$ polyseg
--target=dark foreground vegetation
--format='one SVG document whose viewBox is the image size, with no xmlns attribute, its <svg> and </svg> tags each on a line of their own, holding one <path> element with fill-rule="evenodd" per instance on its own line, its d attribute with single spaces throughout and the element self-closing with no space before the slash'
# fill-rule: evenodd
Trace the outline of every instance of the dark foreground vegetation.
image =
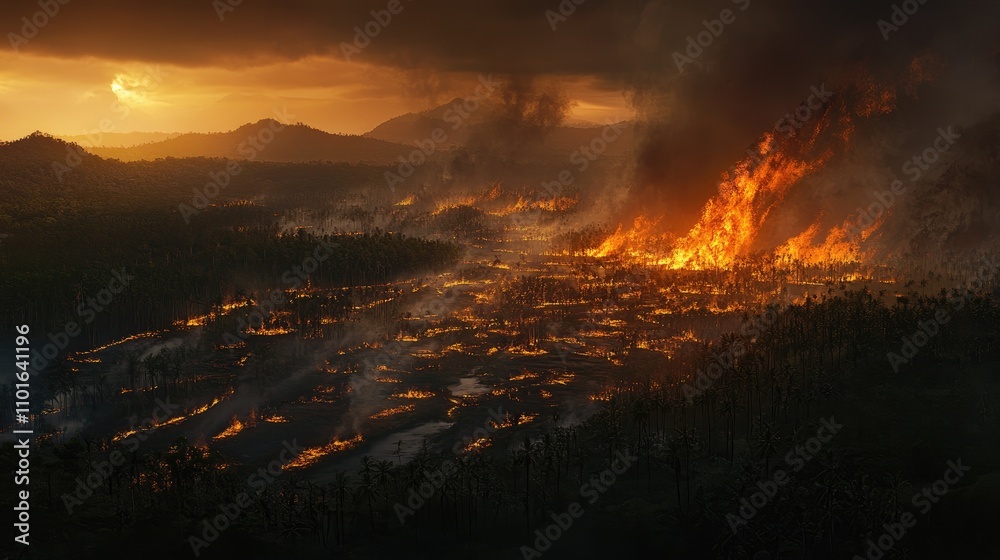
<svg viewBox="0 0 1000 560">
<path fill-rule="evenodd" d="M 62 164 L 74 146 L 40 134 L 0 147 L 0 184 L 6 197 L 0 209 L 0 232 L 8 232 L 0 249 L 0 322 L 30 324 L 37 333 L 61 332 L 70 320 L 80 326 L 81 333 L 72 337 L 70 350 L 90 348 L 124 335 L 165 328 L 179 320 L 210 312 L 237 295 L 253 299 L 275 288 L 292 288 L 288 273 L 298 276 L 297 284 L 305 283 L 296 270 L 319 249 L 322 256 L 308 280 L 318 288 L 366 286 L 452 264 L 461 252 L 454 245 L 395 234 L 372 228 L 365 234 L 349 235 L 346 231 L 287 228 L 283 231 L 275 224 L 286 211 L 309 199 L 313 207 L 328 207 L 374 184 L 384 185 L 381 168 L 340 164 L 291 164 L 242 162 L 240 172 L 222 180 L 228 164 L 224 159 L 195 158 L 123 163 L 84 154 L 78 164 L 57 175 L 52 163 Z M 226 183 L 215 198 L 203 198 L 212 183 Z"/>
<path fill-rule="evenodd" d="M 1000 313 L 994 294 L 960 291 L 884 304 L 865 290 L 773 311 L 775 319 L 755 337 L 733 333 L 678 358 L 667 371 L 638 371 L 607 396 L 599 413 L 576 425 L 562 426 L 549 417 L 537 437 L 520 440 L 496 438 L 484 449 L 456 454 L 450 449 L 427 449 L 411 462 L 364 460 L 357 471 L 340 473 L 322 485 L 288 471 L 267 484 L 248 485 L 248 478 L 260 465 L 231 465 L 226 458 L 180 439 L 164 451 L 132 451 L 105 438 L 79 438 L 57 445 L 43 444 L 34 459 L 33 545 L 33 558 L 110 557 L 141 549 L 148 558 L 190 558 L 192 535 L 210 545 L 198 551 L 205 558 L 538 558 L 522 546 L 546 548 L 544 558 L 850 558 L 860 555 L 909 513 L 916 523 L 892 543 L 887 557 L 934 558 L 996 558 L 1000 549 L 990 535 L 1000 521 L 999 379 Z M 116 448 L 126 459 L 80 505 L 66 500 L 95 462 L 105 462 Z M 949 320 L 895 373 L 886 354 L 897 353 L 941 309 L 949 310 Z M 933 500 L 913 498 L 940 481 L 954 462 L 972 468 Z M 220 533 L 207 530 L 205 520 L 215 518 L 250 489 L 250 499 Z M 583 513 L 547 547 L 539 535 L 580 502 Z M 614 480 L 596 478 L 622 455 L 635 458 Z M 695 384 L 697 371 L 708 371 L 712 363 L 724 363 L 710 383 Z M 774 489 L 763 504 L 743 511 L 756 493 Z M 434 490 L 422 501 L 412 496 L 423 485 Z M 0 461 L 13 462 L 13 451 L 8 444 Z M 516 419 L 519 403 L 511 401 L 506 412 Z M 10 496 L 10 480 L 3 479 L 1 491 Z"/>
</svg>

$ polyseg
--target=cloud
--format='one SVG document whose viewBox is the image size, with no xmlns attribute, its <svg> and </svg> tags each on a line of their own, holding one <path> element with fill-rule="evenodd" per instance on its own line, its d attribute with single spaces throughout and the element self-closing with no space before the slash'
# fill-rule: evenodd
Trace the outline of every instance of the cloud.
<svg viewBox="0 0 1000 560">
<path fill-rule="evenodd" d="M 604 98 L 625 91 L 644 124 L 642 150 L 637 154 L 636 197 L 645 207 L 654 203 L 679 216 L 690 216 L 714 189 L 720 173 L 739 159 L 748 145 L 809 95 L 810 88 L 836 78 L 854 66 L 864 66 L 877 78 L 901 75 L 913 58 L 930 51 L 943 59 L 948 69 L 924 105 L 915 107 L 918 119 L 944 118 L 950 108 L 970 119 L 995 109 L 994 85 L 999 44 L 993 29 L 1000 7 L 988 0 L 928 0 L 886 39 L 876 22 L 893 17 L 894 1 L 803 2 L 799 0 L 641 1 L 585 0 L 553 30 L 545 10 L 559 10 L 563 0 L 400 1 L 402 9 L 347 63 L 341 51 L 390 1 L 331 2 L 318 0 L 244 0 L 221 20 L 211 0 L 151 2 L 99 0 L 67 3 L 21 50 L 20 60 L 77 60 L 82 68 L 71 73 L 90 83 L 87 70 L 99 69 L 108 85 L 123 64 L 161 64 L 180 69 L 162 91 L 178 108 L 200 102 L 204 106 L 243 90 L 281 99 L 330 99 L 327 110 L 310 101 L 320 126 L 351 117 L 351 131 L 360 131 L 411 107 L 419 108 L 465 94 L 479 72 L 543 82 L 560 80 L 568 97 Z M 680 73 L 674 58 L 726 8 L 736 16 L 697 58 Z M 40 10 L 35 0 L 13 0 L 0 4 L 0 25 L 17 33 L 21 19 Z M 251 120 L 227 114 L 228 121 Z M 39 64 L 39 73 L 56 65 Z"/>
</svg>

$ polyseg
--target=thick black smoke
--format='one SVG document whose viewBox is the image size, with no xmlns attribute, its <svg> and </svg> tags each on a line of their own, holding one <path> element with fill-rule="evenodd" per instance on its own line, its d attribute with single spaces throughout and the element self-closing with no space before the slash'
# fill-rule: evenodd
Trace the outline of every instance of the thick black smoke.
<svg viewBox="0 0 1000 560">
<path fill-rule="evenodd" d="M 661 209 L 672 229 L 683 234 L 697 217 L 699 208 L 714 193 L 721 173 L 745 156 L 746 149 L 764 132 L 777 132 L 785 115 L 794 112 L 823 86 L 840 96 L 856 93 L 858 72 L 869 75 L 873 83 L 899 88 L 899 107 L 905 114 L 855 123 L 858 139 L 852 149 L 867 153 L 847 155 L 856 169 L 886 167 L 929 132 L 944 124 L 972 124 L 998 110 L 996 40 L 989 24 L 999 12 L 996 3 L 971 1 L 953 2 L 902 3 L 898 14 L 892 3 L 870 2 L 829 3 L 788 1 L 764 2 L 737 0 L 710 5 L 687 3 L 678 11 L 676 2 L 654 2 L 647 5 L 633 40 L 645 51 L 636 61 L 627 86 L 645 128 L 637 159 L 636 182 L 632 198 L 636 213 L 652 207 Z M 843 184 L 859 179 L 845 175 L 825 192 L 811 192 L 811 200 L 822 200 L 826 194 L 837 194 L 825 210 L 830 216 L 844 213 L 860 197 Z M 914 60 L 938 60 L 935 83 L 912 83 Z M 864 182 L 878 184 L 879 180 L 867 176 Z M 836 158 L 830 166 L 843 165 Z"/>
<path fill-rule="evenodd" d="M 547 90 L 539 88 L 527 78 L 514 77 L 503 84 L 483 109 L 483 120 L 471 125 L 466 147 L 482 159 L 486 158 L 500 162 L 515 163 L 527 152 L 539 146 L 551 130 L 564 122 L 569 106 L 569 100 L 557 90 Z"/>
</svg>

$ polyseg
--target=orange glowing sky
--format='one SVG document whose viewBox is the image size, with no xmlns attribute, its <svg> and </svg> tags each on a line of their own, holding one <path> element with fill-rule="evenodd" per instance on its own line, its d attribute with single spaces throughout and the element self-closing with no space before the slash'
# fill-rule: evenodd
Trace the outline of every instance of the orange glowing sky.
<svg viewBox="0 0 1000 560">
<path fill-rule="evenodd" d="M 290 61 L 241 67 L 209 66 L 195 67 L 137 61 L 122 62 L 92 57 L 77 59 L 23 54 L 0 59 L 0 118 L 3 122 L 2 139 L 11 140 L 39 130 L 53 134 L 74 135 L 96 130 L 106 118 L 115 132 L 150 131 L 175 132 L 203 132 L 228 130 L 272 115 L 275 109 L 285 108 L 296 120 L 329 132 L 362 134 L 394 116 L 422 110 L 474 92 L 478 74 L 456 72 L 437 76 L 431 90 L 419 72 L 316 56 Z M 560 82 L 573 104 L 568 118 L 600 123 L 630 118 L 632 113 L 620 92 L 602 89 L 587 77 L 571 77 Z"/>
<path fill-rule="evenodd" d="M 273 115 L 274 108 L 286 107 L 296 120 L 329 132 L 362 133 L 397 115 L 431 108 L 474 92 L 478 76 L 489 74 L 559 92 L 571 102 L 568 118 L 602 124 L 612 120 L 668 118 L 686 144 L 700 151 L 699 137 L 713 149 L 721 138 L 734 138 L 736 154 L 814 86 L 829 78 L 831 64 L 868 58 L 876 68 L 889 67 L 910 59 L 936 41 L 954 50 L 955 60 L 966 61 L 984 39 L 996 45 L 994 20 L 985 12 L 940 5 L 941 17 L 959 18 L 960 25 L 939 26 L 935 18 L 916 19 L 887 43 L 875 23 L 889 8 L 872 2 L 820 7 L 794 0 L 757 3 L 683 73 L 676 68 L 674 53 L 685 50 L 687 38 L 703 30 L 703 21 L 714 13 L 704 3 L 673 0 L 638 2 L 531 0 L 350 0 L 176 0 L 157 2 L 126 0 L 50 0 L 51 16 L 42 12 L 39 0 L 4 0 L 0 5 L 0 139 L 14 139 L 36 130 L 61 135 L 76 135 L 97 129 L 103 121 L 115 131 L 220 132 Z M 391 5 L 398 10 L 361 51 L 348 60 L 343 49 Z M 550 14 L 568 4 L 576 7 L 555 21 Z M 162 80 L 149 79 L 147 67 L 161 68 Z"/>
<path fill-rule="evenodd" d="M 572 25 L 553 32 L 541 6 L 488 0 L 474 6 L 454 0 L 425 4 L 399 0 L 363 0 L 331 3 L 317 0 L 251 1 L 174 0 L 170 2 L 134 2 L 122 0 L 58 1 L 55 15 L 40 14 L 38 0 L 6 0 L 0 4 L 0 29 L 4 36 L 0 58 L 0 140 L 16 139 L 37 130 L 58 135 L 76 135 L 98 130 L 103 120 L 106 131 L 204 132 L 226 130 L 273 115 L 275 108 L 286 108 L 295 120 L 329 132 L 360 134 L 395 116 L 431 108 L 474 92 L 479 75 L 528 76 L 536 86 L 555 87 L 572 102 L 568 119 L 600 123 L 634 116 L 622 93 L 622 82 L 609 76 L 616 71 L 619 55 L 602 47 L 591 53 L 581 52 L 582 37 L 615 37 L 608 18 L 596 10 L 576 16 Z M 384 12 L 392 1 L 401 9 L 362 52 L 347 60 L 343 49 L 372 18 L 372 11 Z M 37 29 L 25 29 L 25 21 L 43 22 Z M 232 9 L 217 10 L 228 1 Z M 159 79 L 149 73 L 159 67 Z"/>
</svg>

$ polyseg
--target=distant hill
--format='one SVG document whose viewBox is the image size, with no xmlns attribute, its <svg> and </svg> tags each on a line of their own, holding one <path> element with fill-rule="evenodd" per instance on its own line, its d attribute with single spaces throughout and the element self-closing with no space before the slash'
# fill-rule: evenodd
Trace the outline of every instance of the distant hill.
<svg viewBox="0 0 1000 560">
<path fill-rule="evenodd" d="M 229 132 L 219 133 L 187 133 L 165 140 L 124 148 L 96 147 L 87 150 L 96 155 L 125 161 L 152 160 L 161 158 L 216 157 L 281 162 L 331 161 L 336 162 L 386 164 L 413 149 L 378 139 L 352 135 L 331 134 L 302 124 L 283 125 L 272 119 L 264 119 Z"/>
<path fill-rule="evenodd" d="M 101 165 L 102 160 L 89 153 L 79 145 L 37 131 L 21 139 L 8 142 L 0 142 L 0 186 L 10 190 L 0 190 L 6 196 L 11 196 L 27 183 L 58 183 L 59 177 L 70 174 L 74 168 L 84 163 L 91 165 Z"/>
<path fill-rule="evenodd" d="M 265 119 L 228 132 L 208 133 L 160 133 L 156 132 L 108 133 L 96 139 L 83 136 L 51 136 L 39 133 L 8 145 L 8 155 L 29 144 L 49 152 L 50 162 L 64 162 L 69 153 L 81 151 L 67 149 L 72 145 L 78 145 L 89 154 L 103 158 L 125 161 L 149 161 L 168 158 L 230 158 L 285 163 L 320 162 L 383 165 L 395 164 L 400 156 L 407 156 L 415 150 L 414 141 L 430 139 L 438 127 L 446 132 L 447 140 L 435 149 L 437 153 L 430 159 L 447 158 L 450 148 L 470 146 L 480 150 L 490 150 L 490 141 L 497 133 L 489 105 L 463 115 L 456 108 L 456 104 L 464 104 L 460 98 L 420 113 L 411 113 L 390 119 L 362 136 L 329 133 L 301 124 L 284 125 L 272 119 Z M 526 150 L 531 159 L 539 161 L 569 161 L 573 153 L 587 146 L 599 146 L 610 136 L 602 125 L 586 126 L 557 126 L 545 131 L 544 143 L 532 143 Z M 601 157 L 627 156 L 634 147 L 634 131 L 631 123 L 625 123 L 614 131 L 615 139 L 607 143 Z M 27 150 L 37 158 L 38 150 Z"/>
<path fill-rule="evenodd" d="M 37 131 L 27 136 L 10 142 L 0 142 L 0 163 L 22 167 L 43 165 L 47 169 L 52 162 L 61 162 L 66 159 L 68 154 L 73 153 L 81 154 L 82 158 L 88 156 L 74 143 Z"/>
<path fill-rule="evenodd" d="M 86 148 L 101 147 L 109 147 L 126 148 L 148 143 L 165 141 L 179 136 L 183 133 L 147 132 L 136 132 L 120 133 L 111 132 L 98 135 L 58 135 L 54 137 L 77 144 Z"/>
<path fill-rule="evenodd" d="M 166 206 L 176 211 L 178 203 L 192 204 L 193 188 L 201 192 L 210 173 L 218 175 L 225 165 L 216 160 L 203 157 L 162 159 L 154 161 L 123 162 L 90 154 L 80 146 L 37 132 L 18 140 L 0 143 L 0 192 L 5 200 L 0 206 L 0 233 L 10 233 L 17 223 L 17 216 L 45 219 L 86 219 L 87 213 L 102 214 L 124 208 L 135 210 Z M 213 202 L 219 205 L 233 200 L 248 201 L 266 197 L 272 208 L 286 208 L 354 189 L 368 189 L 379 194 L 386 192 L 384 173 L 386 167 L 353 163 L 245 161 L 241 166 L 240 180 L 229 186 Z M 415 183 L 435 172 L 436 166 L 426 166 L 415 171 Z"/>
<path fill-rule="evenodd" d="M 471 137 L 488 125 L 490 110 L 488 104 L 470 112 L 463 112 L 463 99 L 456 98 L 440 106 L 417 113 L 409 113 L 386 121 L 364 135 L 364 137 L 413 146 L 414 141 L 431 138 L 435 129 L 442 128 L 448 136 L 444 147 L 467 145 Z M 605 126 L 573 120 L 569 125 L 558 126 L 548 131 L 544 144 L 552 152 L 558 154 L 569 154 L 587 145 L 600 136 Z M 634 133 L 632 125 L 628 124 L 617 139 L 607 146 L 606 156 L 630 152 L 634 144 Z"/>
<path fill-rule="evenodd" d="M 445 130 L 449 138 L 448 144 L 464 145 L 468 139 L 469 132 L 474 125 L 484 122 L 487 111 L 479 110 L 461 114 L 456 108 L 462 106 L 463 100 L 458 97 L 440 106 L 417 113 L 410 113 L 389 119 L 364 135 L 365 137 L 403 144 L 412 145 L 415 140 L 423 140 L 430 137 L 437 127 Z"/>
</svg>

